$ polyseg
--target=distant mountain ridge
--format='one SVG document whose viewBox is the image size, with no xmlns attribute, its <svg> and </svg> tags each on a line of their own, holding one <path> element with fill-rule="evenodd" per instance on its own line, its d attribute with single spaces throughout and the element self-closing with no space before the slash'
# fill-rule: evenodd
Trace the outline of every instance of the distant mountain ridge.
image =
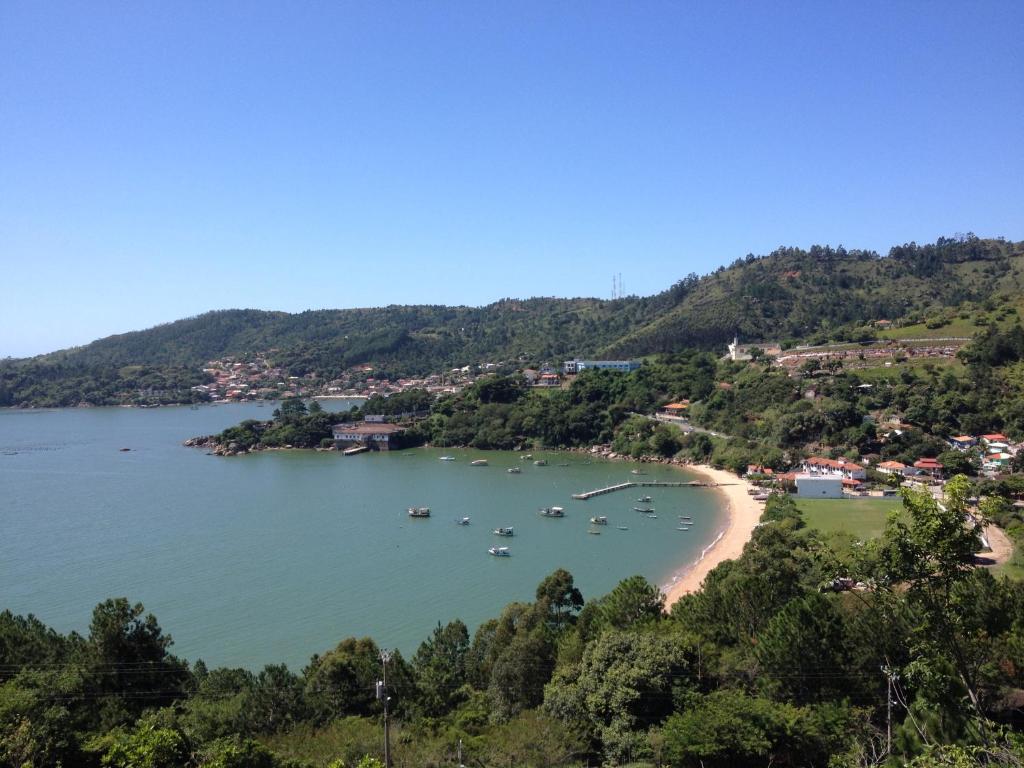
<svg viewBox="0 0 1024 768">
<path fill-rule="evenodd" d="M 0 405 L 111 402 L 111 393 L 149 382 L 154 390 L 170 389 L 186 401 L 189 387 L 202 380 L 198 369 L 209 359 L 273 350 L 274 361 L 296 376 L 314 371 L 330 377 L 355 364 L 372 363 L 403 374 L 419 373 L 488 360 L 517 359 L 554 362 L 574 356 L 633 357 L 688 348 L 720 348 L 737 333 L 745 340 L 801 338 L 882 318 L 893 319 L 965 302 L 1024 295 L 1024 243 L 965 235 L 922 246 L 912 243 L 892 248 L 885 258 L 873 252 L 816 246 L 809 249 L 781 248 L 764 257 L 748 256 L 702 277 L 690 274 L 656 296 L 607 300 L 592 298 L 505 299 L 483 307 L 425 305 L 310 311 L 295 314 L 249 309 L 216 311 L 143 330 L 107 337 L 86 345 L 25 359 L 0 361 Z"/>
</svg>

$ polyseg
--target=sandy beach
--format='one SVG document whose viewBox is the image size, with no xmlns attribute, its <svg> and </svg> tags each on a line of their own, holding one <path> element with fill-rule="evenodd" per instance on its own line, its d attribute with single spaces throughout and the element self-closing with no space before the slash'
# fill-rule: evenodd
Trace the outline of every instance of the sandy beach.
<svg viewBox="0 0 1024 768">
<path fill-rule="evenodd" d="M 713 568 L 725 560 L 737 558 L 750 538 L 763 510 L 763 505 L 753 499 L 747 491 L 751 484 L 731 473 L 704 465 L 693 465 L 686 468 L 702 475 L 712 482 L 721 484 L 717 491 L 725 496 L 728 506 L 728 526 L 697 562 L 689 564 L 678 572 L 672 584 L 665 589 L 667 609 L 683 596 L 699 589 L 704 579 Z"/>
</svg>

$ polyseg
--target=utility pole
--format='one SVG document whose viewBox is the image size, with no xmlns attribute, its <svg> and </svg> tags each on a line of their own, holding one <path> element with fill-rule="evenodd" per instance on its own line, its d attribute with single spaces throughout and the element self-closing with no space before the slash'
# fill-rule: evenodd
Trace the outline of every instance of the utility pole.
<svg viewBox="0 0 1024 768">
<path fill-rule="evenodd" d="M 890 755 L 892 750 L 892 716 L 893 688 L 894 682 L 898 677 L 892 668 L 887 665 L 881 667 L 883 673 L 887 679 L 887 727 L 886 756 Z"/>
<path fill-rule="evenodd" d="M 390 696 L 388 695 L 386 677 L 387 664 L 391 659 L 392 655 L 392 651 L 385 649 L 381 649 L 380 653 L 383 669 L 383 679 L 377 683 L 377 698 L 383 702 L 384 714 L 384 758 L 385 768 L 391 768 L 390 747 L 390 737 L 389 726 L 388 707 Z"/>
</svg>

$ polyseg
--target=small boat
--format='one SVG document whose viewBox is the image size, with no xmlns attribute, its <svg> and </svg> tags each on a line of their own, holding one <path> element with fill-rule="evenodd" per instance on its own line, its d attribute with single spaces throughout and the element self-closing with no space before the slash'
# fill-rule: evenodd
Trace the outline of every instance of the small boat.
<svg viewBox="0 0 1024 768">
<path fill-rule="evenodd" d="M 626 526 L 620 526 L 622 525 L 616 527 L 618 528 L 616 529 L 624 531 L 628 530 L 630 529 Z"/>
<path fill-rule="evenodd" d="M 635 470 L 631 470 L 631 474 L 636 475 L 644 475 L 647 473 L 643 471 L 638 469 L 633 469 Z"/>
<path fill-rule="evenodd" d="M 456 520 L 456 524 L 462 526 L 466 526 L 470 525 L 470 517 L 463 517 Z"/>
<path fill-rule="evenodd" d="M 639 497 L 636 501 L 640 503 L 649 503 L 652 501 L 652 497 L 648 495 L 644 495 L 646 496 Z"/>
<path fill-rule="evenodd" d="M 528 454 L 524 454 L 519 457 L 523 460 L 532 460 L 533 457 L 532 454 L 526 453 Z"/>
<path fill-rule="evenodd" d="M 543 508 L 539 511 L 541 515 L 547 517 L 560 518 L 564 517 L 564 508 L 557 506 Z"/>
<path fill-rule="evenodd" d="M 514 527 L 500 527 L 495 529 L 494 529 L 493 533 L 499 536 L 510 537 L 514 536 Z"/>
<path fill-rule="evenodd" d="M 521 473 L 521 468 L 517 466 L 510 467 L 512 468 L 507 469 L 507 472 L 511 474 L 517 474 Z"/>
<path fill-rule="evenodd" d="M 676 530 L 683 531 L 687 531 L 691 529 L 687 526 L 678 526 Z"/>
<path fill-rule="evenodd" d="M 470 462 L 470 466 L 488 466 L 488 459 L 478 459 Z"/>
<path fill-rule="evenodd" d="M 439 458 L 440 461 L 454 461 L 457 459 L 453 456 L 450 456 L 446 455 Z"/>
<path fill-rule="evenodd" d="M 594 525 L 607 525 L 608 521 L 607 516 L 595 516 L 590 518 L 590 523 Z"/>
<path fill-rule="evenodd" d="M 651 513 L 655 512 L 655 508 L 651 507 L 633 507 L 634 511 L 642 513 Z"/>
<path fill-rule="evenodd" d="M 657 515 L 652 513 L 649 513 L 645 515 L 650 519 L 657 519 L 658 516 Z"/>
<path fill-rule="evenodd" d="M 535 466 L 547 466 L 547 461 L 543 459 L 540 459 L 533 462 Z"/>
<path fill-rule="evenodd" d="M 568 463 L 560 463 L 556 466 L 563 467 L 568 467 L 571 465 Z"/>
<path fill-rule="evenodd" d="M 500 557 L 510 557 L 510 551 L 508 547 L 503 547 L 493 546 L 488 549 L 488 553 L 493 556 Z"/>
<path fill-rule="evenodd" d="M 687 515 L 679 515 L 678 518 L 682 521 L 692 521 L 692 517 Z"/>
<path fill-rule="evenodd" d="M 602 534 L 600 530 L 590 529 L 589 531 L 588 529 L 588 534 L 594 535 L 598 535 Z"/>
<path fill-rule="evenodd" d="M 410 507 L 407 511 L 409 516 L 415 518 L 430 518 L 430 509 L 426 507 Z"/>
</svg>

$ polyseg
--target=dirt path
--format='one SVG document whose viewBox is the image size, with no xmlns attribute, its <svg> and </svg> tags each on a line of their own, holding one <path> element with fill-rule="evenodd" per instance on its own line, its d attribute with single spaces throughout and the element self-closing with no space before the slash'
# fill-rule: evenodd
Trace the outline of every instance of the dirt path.
<svg viewBox="0 0 1024 768">
<path fill-rule="evenodd" d="M 1008 562 L 1013 555 L 1013 543 L 1004 531 L 994 524 L 990 524 L 984 529 L 984 534 L 989 544 L 991 551 L 980 556 L 982 563 L 985 567 L 994 567 Z"/>
</svg>

